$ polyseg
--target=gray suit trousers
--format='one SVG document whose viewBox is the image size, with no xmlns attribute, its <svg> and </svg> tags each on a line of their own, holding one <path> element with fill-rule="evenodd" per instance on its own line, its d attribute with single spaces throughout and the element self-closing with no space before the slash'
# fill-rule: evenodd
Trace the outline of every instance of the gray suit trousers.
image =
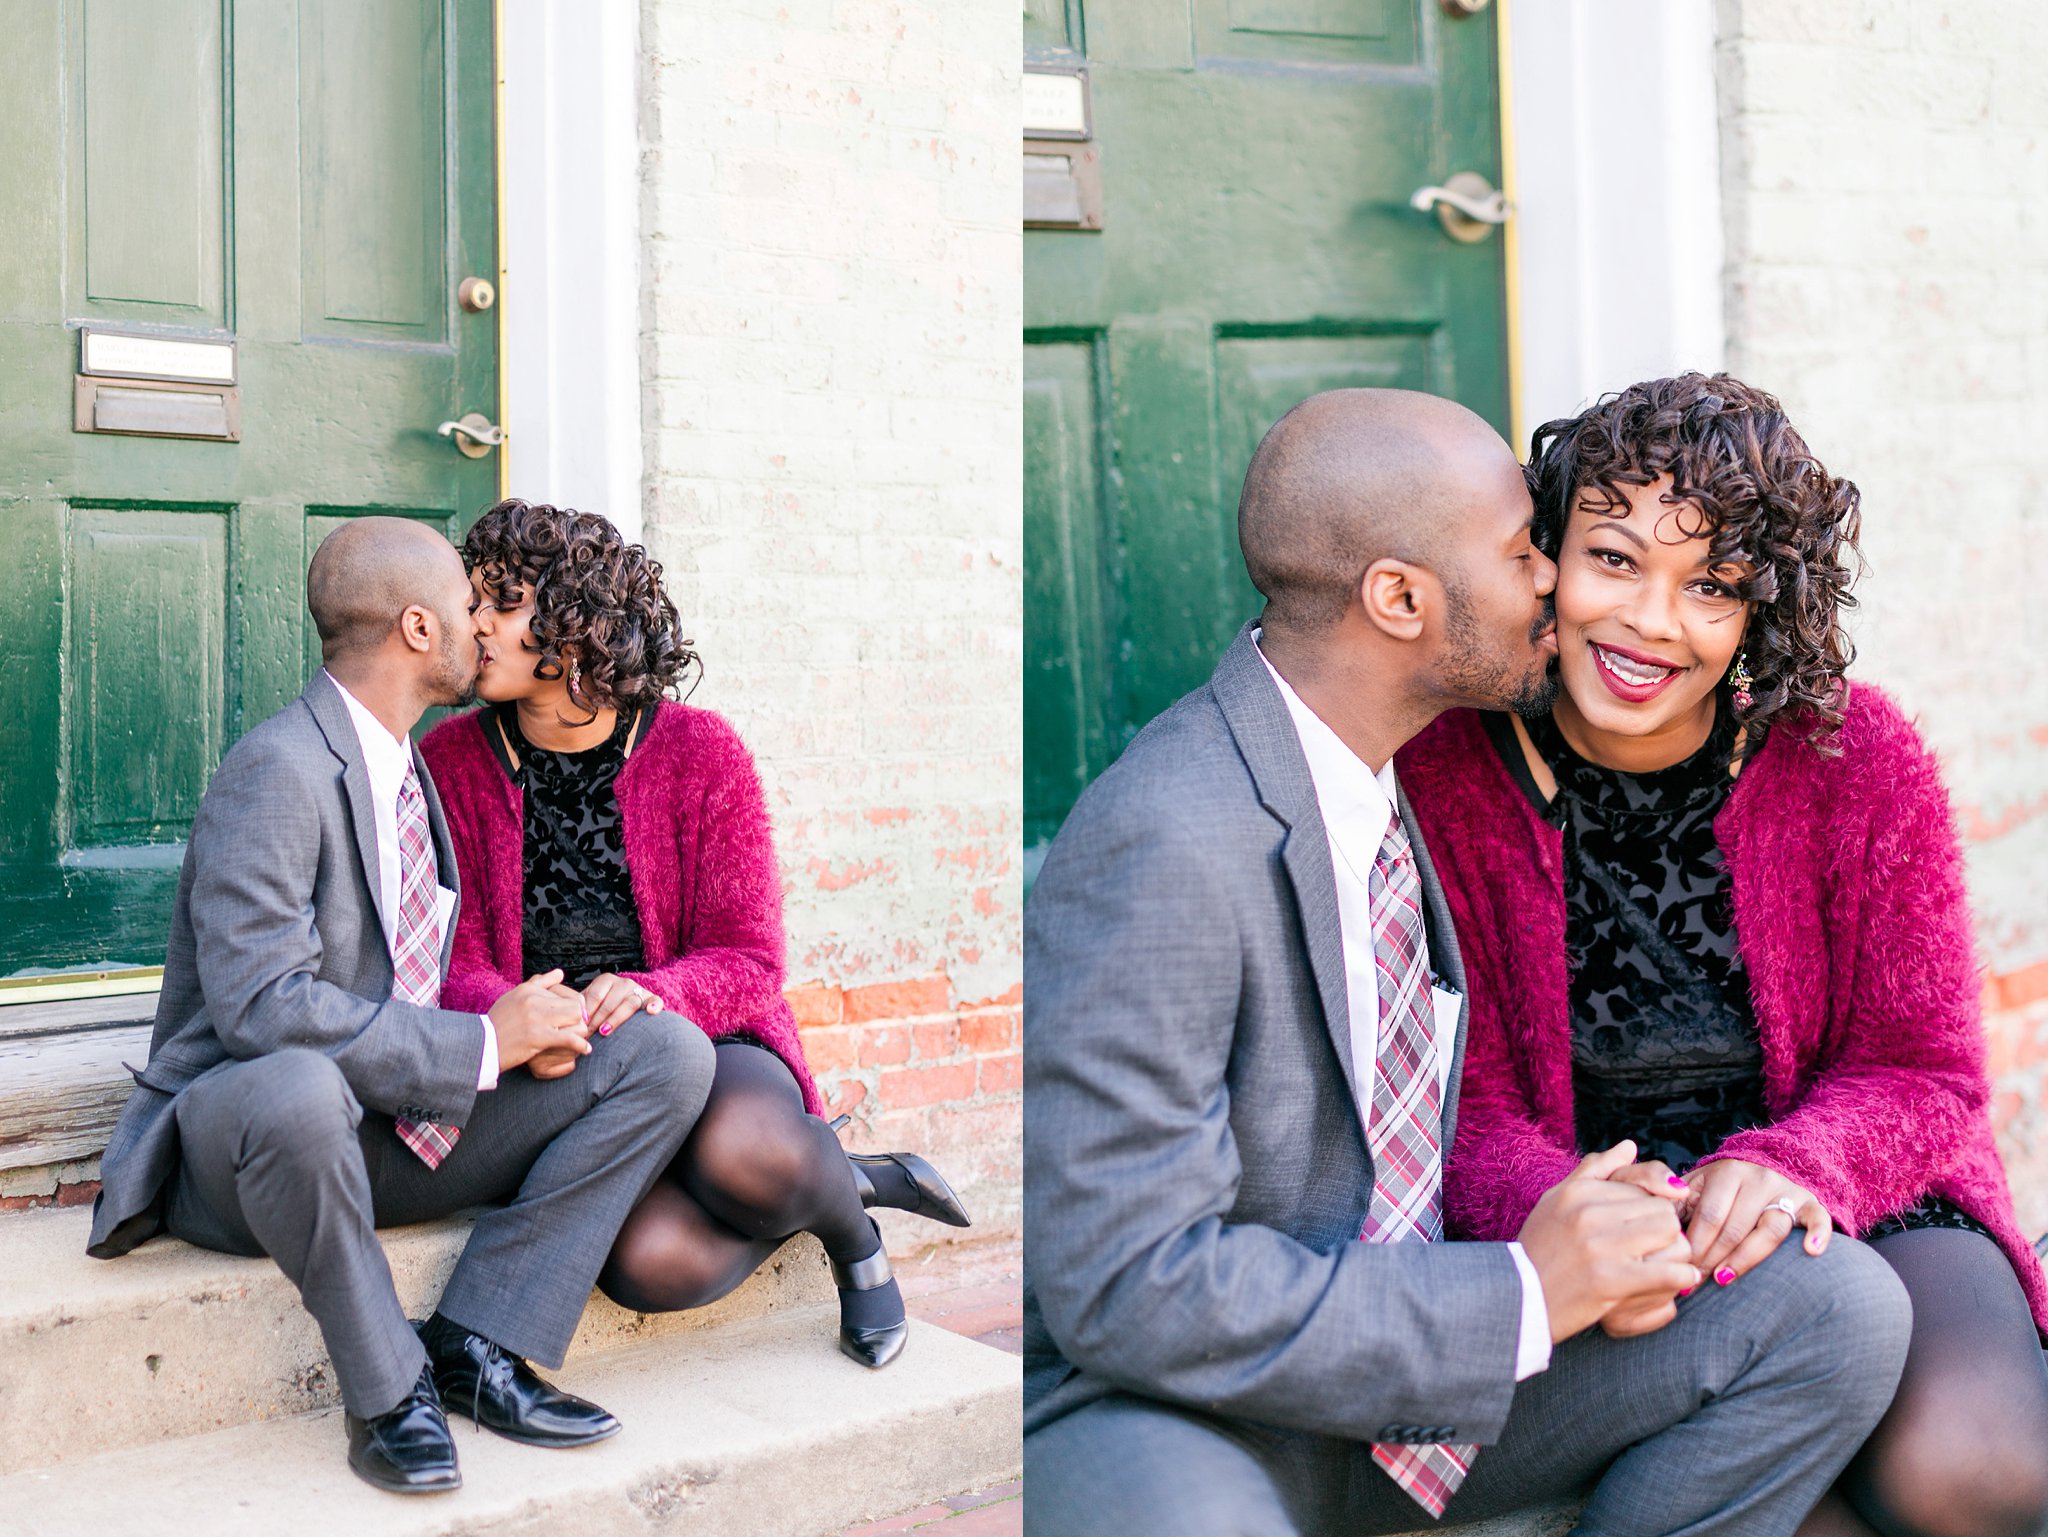
<svg viewBox="0 0 2048 1537">
<path fill-rule="evenodd" d="M 1615 1341 L 1594 1329 L 1558 1347 L 1549 1368 L 1518 1385 L 1501 1440 L 1483 1449 L 1443 1519 L 1456 1525 L 1590 1489 L 1578 1537 L 1775 1537 L 1792 1533 L 1888 1407 L 1902 1363 L 1911 1310 L 1902 1286 L 1873 1249 L 1838 1235 L 1824 1256 L 1808 1256 L 1792 1241 L 1728 1289 L 1709 1283 L 1681 1303 L 1676 1321 L 1648 1337 Z M 1430 1528 L 1436 1524 L 1373 1463 L 1369 1444 L 1215 1418 L 1124 1392 L 1079 1408 L 1026 1438 L 1026 1537 L 1127 1537 L 1158 1532 L 1187 1537 L 1352 1537 Z"/>
<path fill-rule="evenodd" d="M 374 1227 L 440 1218 L 476 1205 L 510 1202 L 480 1217 L 438 1305 L 443 1316 L 516 1354 L 559 1367 L 611 1243 L 629 1212 L 676 1153 L 706 1102 L 714 1071 L 714 1048 L 700 1029 L 673 1013 L 638 1016 L 605 1038 L 565 1077 L 543 1082 L 522 1071 L 507 1072 L 494 1092 L 481 1093 L 452 1153 L 433 1171 L 398 1139 L 391 1116 L 364 1110 L 331 1057 L 307 1048 L 286 1049 L 216 1069 L 186 1088 L 175 1105 L 181 1159 L 169 1192 L 166 1226 L 177 1236 L 204 1248 L 275 1258 L 319 1324 L 348 1410 L 365 1418 L 393 1408 L 417 1380 L 426 1358 L 399 1303 Z"/>
</svg>

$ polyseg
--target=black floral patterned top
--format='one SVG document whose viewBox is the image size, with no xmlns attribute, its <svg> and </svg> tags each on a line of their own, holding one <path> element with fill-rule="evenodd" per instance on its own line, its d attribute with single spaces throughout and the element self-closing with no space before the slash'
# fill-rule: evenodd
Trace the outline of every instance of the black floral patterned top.
<svg viewBox="0 0 2048 1537">
<path fill-rule="evenodd" d="M 570 987 L 584 988 L 601 973 L 644 969 L 643 940 L 627 867 L 614 783 L 639 720 L 635 712 L 621 711 L 615 729 L 602 744 L 579 752 L 559 752 L 535 747 L 522 736 L 513 706 L 492 709 L 493 728 L 484 732 L 507 773 L 523 794 L 523 966 L 528 976 L 560 966 Z"/>
<path fill-rule="evenodd" d="M 1731 885 L 1712 826 L 1735 782 L 1729 772 L 1737 735 L 1732 713 L 1722 708 L 1704 746 L 1679 764 L 1647 774 L 1628 774 L 1591 763 L 1572 750 L 1549 715 L 1526 723 L 1537 751 L 1556 779 L 1558 794 L 1546 803 L 1506 714 L 1482 717 L 1501 759 L 1533 804 L 1563 835 L 1576 1139 L 1582 1152 L 1634 1139 L 1640 1155 L 1684 1171 L 1737 1132 L 1765 1123 L 1761 1043 L 1737 939 Z M 1871 1226 L 1865 1238 L 1925 1226 L 1983 1228 L 1943 1198 L 1932 1196 Z"/>
</svg>

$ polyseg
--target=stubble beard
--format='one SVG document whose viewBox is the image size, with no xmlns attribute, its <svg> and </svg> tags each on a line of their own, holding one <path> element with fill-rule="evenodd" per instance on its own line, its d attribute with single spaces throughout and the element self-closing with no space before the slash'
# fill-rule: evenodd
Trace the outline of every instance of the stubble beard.
<svg viewBox="0 0 2048 1537">
<path fill-rule="evenodd" d="M 1447 584 L 1446 654 L 1441 674 L 1445 690 L 1482 708 L 1504 710 L 1529 719 L 1547 714 L 1553 706 L 1559 689 L 1555 660 L 1536 648 L 1542 636 L 1553 624 L 1553 611 L 1548 600 L 1527 633 L 1535 661 L 1518 669 L 1485 641 L 1463 587 Z"/>
<path fill-rule="evenodd" d="M 444 618 L 440 668 L 435 679 L 437 698 L 434 702 L 456 708 L 465 708 L 477 701 L 481 651 L 473 635 L 466 634 L 458 627 L 449 625 Z M 465 667 L 462 649 L 466 644 L 473 655 Z"/>
</svg>

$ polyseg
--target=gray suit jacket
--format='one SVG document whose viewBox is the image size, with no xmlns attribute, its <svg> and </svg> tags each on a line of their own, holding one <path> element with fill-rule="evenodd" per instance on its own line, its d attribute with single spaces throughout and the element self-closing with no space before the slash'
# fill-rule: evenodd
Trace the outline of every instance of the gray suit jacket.
<svg viewBox="0 0 2048 1537">
<path fill-rule="evenodd" d="M 392 1001 L 392 963 L 381 923 L 375 822 L 368 774 L 353 721 L 339 692 L 323 670 L 296 701 L 248 733 L 231 749 L 210 782 L 191 832 L 177 894 L 150 1054 L 102 1158 L 102 1180 L 88 1252 L 102 1259 L 126 1252 L 160 1229 L 163 1191 L 177 1164 L 175 1101 L 184 1088 L 233 1062 L 297 1046 L 320 1051 L 336 1061 L 359 1102 L 372 1110 L 459 1125 L 468 1118 L 476 1094 L 483 1035 L 477 1016 Z M 456 865 L 437 791 L 415 748 L 441 880 L 456 889 Z M 440 958 L 445 976 L 455 922 L 451 915 Z"/>
<path fill-rule="evenodd" d="M 1522 1292 L 1505 1244 L 1359 1243 L 1373 1179 L 1356 1100 L 1332 857 L 1299 737 L 1246 626 L 1205 685 L 1157 718 L 1080 799 L 1051 848 L 1027 907 L 1025 957 L 1026 1431 L 1120 1389 L 1228 1417 L 1356 1439 L 1492 1441 L 1512 1402 Z M 1424 887 L 1434 970 L 1462 991 L 1463 977 L 1449 915 L 1422 838 L 1403 804 Z M 1461 1011 L 1442 1145 L 1451 1144 L 1465 1032 Z"/>
</svg>

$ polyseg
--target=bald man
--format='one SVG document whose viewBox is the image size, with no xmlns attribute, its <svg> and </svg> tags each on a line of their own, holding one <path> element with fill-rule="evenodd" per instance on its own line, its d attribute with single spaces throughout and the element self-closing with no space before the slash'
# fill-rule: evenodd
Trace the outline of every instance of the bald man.
<svg viewBox="0 0 2048 1537">
<path fill-rule="evenodd" d="M 175 904 L 151 1052 L 105 1152 L 89 1253 L 111 1259 L 163 1230 L 208 1249 L 273 1256 L 321 1327 L 344 1403 L 349 1465 L 371 1484 L 405 1494 L 453 1490 L 461 1481 L 441 1397 L 504 1437 L 539 1446 L 582 1446 L 618 1431 L 613 1416 L 544 1382 L 525 1358 L 559 1367 L 597 1274 L 623 1219 L 684 1141 L 707 1097 L 715 1059 L 704 1033 L 676 1015 L 650 1015 L 597 1039 L 557 972 L 526 980 L 478 1016 L 438 1008 L 460 897 L 439 796 L 408 735 L 426 709 L 468 699 L 480 657 L 462 558 L 434 529 L 401 518 L 361 517 L 330 534 L 310 563 L 306 589 L 325 664 L 298 700 L 241 738 L 214 774 L 192 828 Z M 433 1316 L 416 1330 L 402 1311 L 374 1229 L 501 1202 L 478 1220 Z M 550 1048 L 581 1058 L 572 1073 L 543 1081 L 517 1069 Z"/>
<path fill-rule="evenodd" d="M 1611 1178 L 1634 1156 L 1628 1143 L 1590 1156 L 1539 1203 L 1515 1244 L 1443 1242 L 1442 1157 L 1454 1134 L 1466 1020 L 1458 936 L 1392 769 L 1393 752 L 1445 708 L 1547 709 L 1554 642 L 1546 602 L 1556 570 L 1531 544 L 1531 502 L 1512 452 L 1484 422 L 1451 402 L 1403 391 L 1346 390 L 1309 398 L 1272 427 L 1252 460 L 1239 508 L 1240 547 L 1265 604 L 1201 687 L 1152 722 L 1079 800 L 1044 861 L 1025 920 L 1025 1530 L 1043 1537 L 1271 1537 L 1399 1532 L 1479 1518 L 1595 1485 L 1579 1533 L 1790 1534 L 1886 1407 L 1904 1357 L 1904 1294 L 1867 1248 L 1842 1242 L 1817 1259 L 1788 1247 L 1731 1288 L 1674 1300 L 1700 1283 L 1670 1200 Z"/>
</svg>

